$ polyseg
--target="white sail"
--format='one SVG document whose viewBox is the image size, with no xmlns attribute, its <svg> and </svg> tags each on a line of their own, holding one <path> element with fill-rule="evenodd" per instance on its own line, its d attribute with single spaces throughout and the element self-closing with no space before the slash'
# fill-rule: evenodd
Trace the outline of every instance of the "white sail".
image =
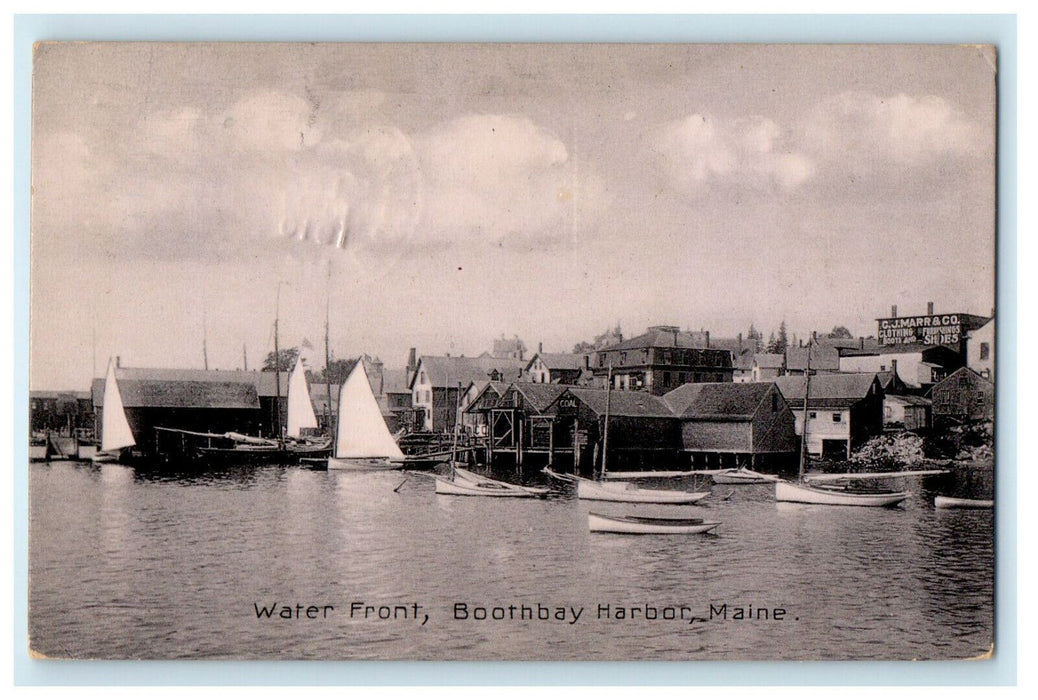
<svg viewBox="0 0 1038 700">
<path fill-rule="evenodd" d="M 317 423 L 301 358 L 298 358 L 289 379 L 288 396 L 287 436 L 298 438 L 302 428 L 317 428 Z"/>
<path fill-rule="evenodd" d="M 113 451 L 132 446 L 136 444 L 126 417 L 123 403 L 116 378 L 114 361 L 110 361 L 106 377 L 103 402 L 101 451 Z"/>
<path fill-rule="evenodd" d="M 339 398 L 339 412 L 334 457 L 339 458 L 368 458 L 372 457 L 402 459 L 404 456 L 388 429 L 372 390 L 362 361 L 358 361 L 341 388 Z"/>
</svg>

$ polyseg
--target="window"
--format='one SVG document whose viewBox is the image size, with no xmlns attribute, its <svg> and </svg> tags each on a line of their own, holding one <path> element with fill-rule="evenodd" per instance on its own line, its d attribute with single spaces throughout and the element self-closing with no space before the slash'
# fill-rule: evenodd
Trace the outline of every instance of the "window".
<svg viewBox="0 0 1038 700">
<path fill-rule="evenodd" d="M 980 345 L 980 360 L 985 360 L 989 359 L 990 351 L 990 344 L 986 342 L 982 342 Z"/>
<path fill-rule="evenodd" d="M 772 412 L 778 412 L 778 395 L 774 393 L 771 396 Z"/>
<path fill-rule="evenodd" d="M 427 390 L 425 393 L 425 402 L 427 403 L 431 403 L 431 391 Z"/>
<path fill-rule="evenodd" d="M 832 414 L 832 420 L 835 424 L 836 423 L 842 422 L 842 414 L 840 413 L 835 412 L 833 413 Z"/>
<path fill-rule="evenodd" d="M 812 419 L 816 419 L 817 417 L 817 413 L 813 411 L 809 412 L 809 418 Z"/>
<path fill-rule="evenodd" d="M 426 382 L 426 376 L 424 370 L 420 373 L 420 381 L 419 383 L 425 384 Z"/>
</svg>

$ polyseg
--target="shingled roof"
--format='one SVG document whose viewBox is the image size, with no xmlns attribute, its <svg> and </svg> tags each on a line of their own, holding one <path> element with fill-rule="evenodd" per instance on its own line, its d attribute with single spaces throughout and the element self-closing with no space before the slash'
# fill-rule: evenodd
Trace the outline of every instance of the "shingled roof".
<svg viewBox="0 0 1038 700">
<path fill-rule="evenodd" d="M 677 327 L 663 326 L 649 327 L 647 332 L 602 349 L 606 351 L 646 348 L 696 348 L 703 349 L 707 348 L 707 334 L 703 332 L 680 331 Z"/>
<path fill-rule="evenodd" d="M 809 407 L 821 408 L 846 408 L 867 396 L 877 378 L 875 373 L 839 373 L 811 375 Z M 792 408 L 803 407 L 805 392 L 806 376 L 799 375 L 779 377 L 772 380 Z"/>
<path fill-rule="evenodd" d="M 513 382 L 510 388 L 513 388 L 524 396 L 529 405 L 539 412 L 542 412 L 562 394 L 567 389 L 566 385 L 544 383 L 522 382 Z"/>
<path fill-rule="evenodd" d="M 821 346 L 817 345 L 812 347 L 788 347 L 785 355 L 786 369 L 790 371 L 804 371 L 807 367 L 809 350 L 811 370 L 839 371 L 840 361 L 840 353 L 837 348 L 830 346 Z"/>
<path fill-rule="evenodd" d="M 613 391 L 608 399 L 610 416 L 649 417 L 660 417 L 671 418 L 675 417 L 668 405 L 662 398 L 642 391 Z M 608 390 L 585 387 L 567 386 L 561 395 L 568 393 L 576 397 L 598 415 L 605 415 L 606 411 Z"/>
<path fill-rule="evenodd" d="M 526 364 L 525 371 L 529 371 L 538 357 L 546 367 L 551 370 L 580 370 L 584 368 L 585 360 L 585 355 L 581 354 L 549 353 L 536 353 L 532 359 Z"/>
<path fill-rule="evenodd" d="M 692 418 L 704 420 L 751 420 L 760 404 L 772 389 L 772 383 L 758 382 L 756 383 L 698 383 L 686 384 L 664 395 L 663 399 L 674 413 L 682 418 Z"/>
<path fill-rule="evenodd" d="M 525 361 L 506 358 L 497 358 L 486 356 L 471 358 L 424 355 L 420 357 L 418 370 L 425 372 L 430 384 L 436 388 L 453 388 L 459 385 L 466 386 L 471 383 L 489 380 L 495 370 L 500 373 L 502 381 L 511 381 L 519 379 L 526 364 Z M 416 372 L 410 383 L 411 389 L 419 376 L 420 372 Z"/>
<path fill-rule="evenodd" d="M 260 409 L 260 404 L 255 385 L 244 382 L 199 381 L 125 379 L 117 378 L 120 394 L 124 406 L 128 408 L 206 408 L 233 409 Z M 95 404 L 103 407 L 104 379 L 100 379 L 100 399 Z"/>
</svg>

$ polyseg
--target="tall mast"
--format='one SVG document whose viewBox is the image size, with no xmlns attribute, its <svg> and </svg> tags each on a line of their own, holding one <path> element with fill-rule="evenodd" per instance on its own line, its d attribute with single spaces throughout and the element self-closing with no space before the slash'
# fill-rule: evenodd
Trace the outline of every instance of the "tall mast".
<svg viewBox="0 0 1038 700">
<path fill-rule="evenodd" d="M 603 435 L 602 463 L 601 472 L 601 478 L 604 479 L 607 467 L 607 453 L 611 400 L 612 368 L 610 363 L 608 368 L 607 377 L 607 396 Z"/>
<path fill-rule="evenodd" d="M 811 342 L 809 341 L 807 348 L 807 360 L 805 374 L 805 391 L 803 413 L 803 423 L 802 438 L 800 454 L 798 480 L 802 482 L 804 478 L 805 467 L 807 451 L 808 425 L 808 406 L 810 391 L 811 363 Z"/>
<path fill-rule="evenodd" d="M 329 330 L 330 296 L 331 264 L 329 259 L 328 270 L 328 284 L 326 290 L 326 308 L 325 331 L 325 353 L 326 367 L 325 371 L 327 395 L 326 410 L 326 424 L 331 431 L 333 410 L 332 409 L 332 400 L 330 369 L 330 349 Z"/>
<path fill-rule="evenodd" d="M 207 351 L 207 310 L 203 306 L 203 351 L 204 369 L 209 370 Z"/>
<path fill-rule="evenodd" d="M 274 359 L 276 388 L 275 407 L 275 423 L 276 438 L 280 445 L 282 438 L 280 396 L 280 363 L 279 342 L 278 338 L 279 334 L 279 311 L 280 289 L 281 283 L 279 282 L 277 287 L 276 300 L 276 310 L 274 326 Z"/>
</svg>

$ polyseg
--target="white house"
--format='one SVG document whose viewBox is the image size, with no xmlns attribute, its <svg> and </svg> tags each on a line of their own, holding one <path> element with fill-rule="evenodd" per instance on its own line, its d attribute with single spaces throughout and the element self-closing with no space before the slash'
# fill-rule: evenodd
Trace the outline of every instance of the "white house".
<svg viewBox="0 0 1038 700">
<path fill-rule="evenodd" d="M 994 382 L 995 321 L 993 317 L 988 323 L 968 334 L 967 339 L 967 366 L 989 381 Z"/>
</svg>

